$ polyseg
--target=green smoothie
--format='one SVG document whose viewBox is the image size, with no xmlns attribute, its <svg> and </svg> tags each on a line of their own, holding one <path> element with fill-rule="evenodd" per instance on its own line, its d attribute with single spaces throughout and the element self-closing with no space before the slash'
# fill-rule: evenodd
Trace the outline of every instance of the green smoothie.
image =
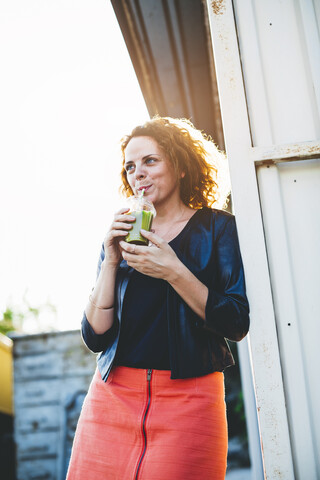
<svg viewBox="0 0 320 480">
<path fill-rule="evenodd" d="M 132 243 L 138 245 L 148 245 L 148 240 L 140 234 L 140 230 L 142 229 L 150 231 L 153 218 L 153 211 L 140 210 L 142 211 L 131 211 L 130 214 L 136 218 L 136 221 L 132 224 L 132 228 L 128 234 L 125 238 L 125 242 Z"/>
</svg>

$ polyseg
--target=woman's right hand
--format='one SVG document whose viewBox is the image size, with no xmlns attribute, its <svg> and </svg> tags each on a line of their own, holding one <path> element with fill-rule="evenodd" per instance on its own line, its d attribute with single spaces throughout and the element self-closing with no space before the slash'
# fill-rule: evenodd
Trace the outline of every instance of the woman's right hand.
<svg viewBox="0 0 320 480">
<path fill-rule="evenodd" d="M 122 259 L 121 251 L 119 245 L 119 241 L 123 239 L 127 234 L 132 227 L 132 223 L 135 221 L 135 217 L 126 213 L 129 211 L 129 208 L 123 208 L 116 212 L 112 223 L 108 231 L 104 240 L 105 260 L 109 265 L 119 266 L 118 265 Z"/>
</svg>

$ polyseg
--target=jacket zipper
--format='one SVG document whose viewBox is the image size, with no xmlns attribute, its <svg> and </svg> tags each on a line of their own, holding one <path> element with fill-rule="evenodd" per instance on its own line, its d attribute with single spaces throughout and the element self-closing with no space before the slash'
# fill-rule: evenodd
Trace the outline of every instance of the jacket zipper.
<svg viewBox="0 0 320 480">
<path fill-rule="evenodd" d="M 134 480 L 138 480 L 138 477 L 143 459 L 145 455 L 147 446 L 147 437 L 146 432 L 145 425 L 151 402 L 151 385 L 152 369 L 148 369 L 147 372 L 147 399 L 146 403 L 141 427 L 142 427 L 143 442 L 143 445 L 135 475 Z"/>
</svg>

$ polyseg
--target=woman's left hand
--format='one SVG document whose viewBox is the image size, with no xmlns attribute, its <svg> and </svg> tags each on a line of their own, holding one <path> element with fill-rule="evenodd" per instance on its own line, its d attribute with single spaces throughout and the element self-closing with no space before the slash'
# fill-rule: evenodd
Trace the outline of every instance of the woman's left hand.
<svg viewBox="0 0 320 480">
<path fill-rule="evenodd" d="M 122 258 L 127 261 L 128 265 L 143 274 L 153 277 L 168 280 L 171 276 L 176 271 L 177 265 L 180 261 L 171 247 L 160 237 L 154 233 L 143 230 L 141 232 L 145 238 L 152 242 L 153 246 L 141 246 L 128 243 L 124 241 L 120 241 L 119 243 L 122 249 Z"/>
</svg>

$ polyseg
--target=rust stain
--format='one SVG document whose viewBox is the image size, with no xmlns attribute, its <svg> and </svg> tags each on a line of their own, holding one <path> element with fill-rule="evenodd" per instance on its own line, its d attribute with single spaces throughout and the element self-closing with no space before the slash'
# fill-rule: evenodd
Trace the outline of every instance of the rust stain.
<svg viewBox="0 0 320 480">
<path fill-rule="evenodd" d="M 287 154 L 289 154 L 293 152 L 299 154 L 299 152 L 302 152 L 302 154 L 307 153 L 318 153 L 319 151 L 319 146 L 317 145 L 310 146 L 295 144 L 296 145 L 291 145 L 285 149 L 284 148 L 284 153 Z"/>
<path fill-rule="evenodd" d="M 225 4 L 225 0 L 212 0 L 211 5 L 213 12 L 216 15 L 221 15 L 225 12 L 226 8 Z"/>
<path fill-rule="evenodd" d="M 309 146 L 298 144 L 294 144 L 280 150 L 280 155 L 285 161 L 285 159 L 298 158 L 302 157 L 311 156 L 310 157 L 319 155 L 319 145 L 313 145 Z"/>
<path fill-rule="evenodd" d="M 309 147 L 308 151 L 310 152 L 308 153 L 315 153 L 317 154 L 319 150 L 320 149 L 316 146 L 312 147 Z"/>
<path fill-rule="evenodd" d="M 230 87 L 231 89 L 235 89 L 236 87 L 236 82 L 234 77 L 230 77 L 229 82 Z"/>
<path fill-rule="evenodd" d="M 281 471 L 277 468 L 275 468 L 273 473 L 274 477 L 272 478 L 279 478 L 279 479 L 283 478 L 283 474 L 282 471 Z"/>
</svg>

